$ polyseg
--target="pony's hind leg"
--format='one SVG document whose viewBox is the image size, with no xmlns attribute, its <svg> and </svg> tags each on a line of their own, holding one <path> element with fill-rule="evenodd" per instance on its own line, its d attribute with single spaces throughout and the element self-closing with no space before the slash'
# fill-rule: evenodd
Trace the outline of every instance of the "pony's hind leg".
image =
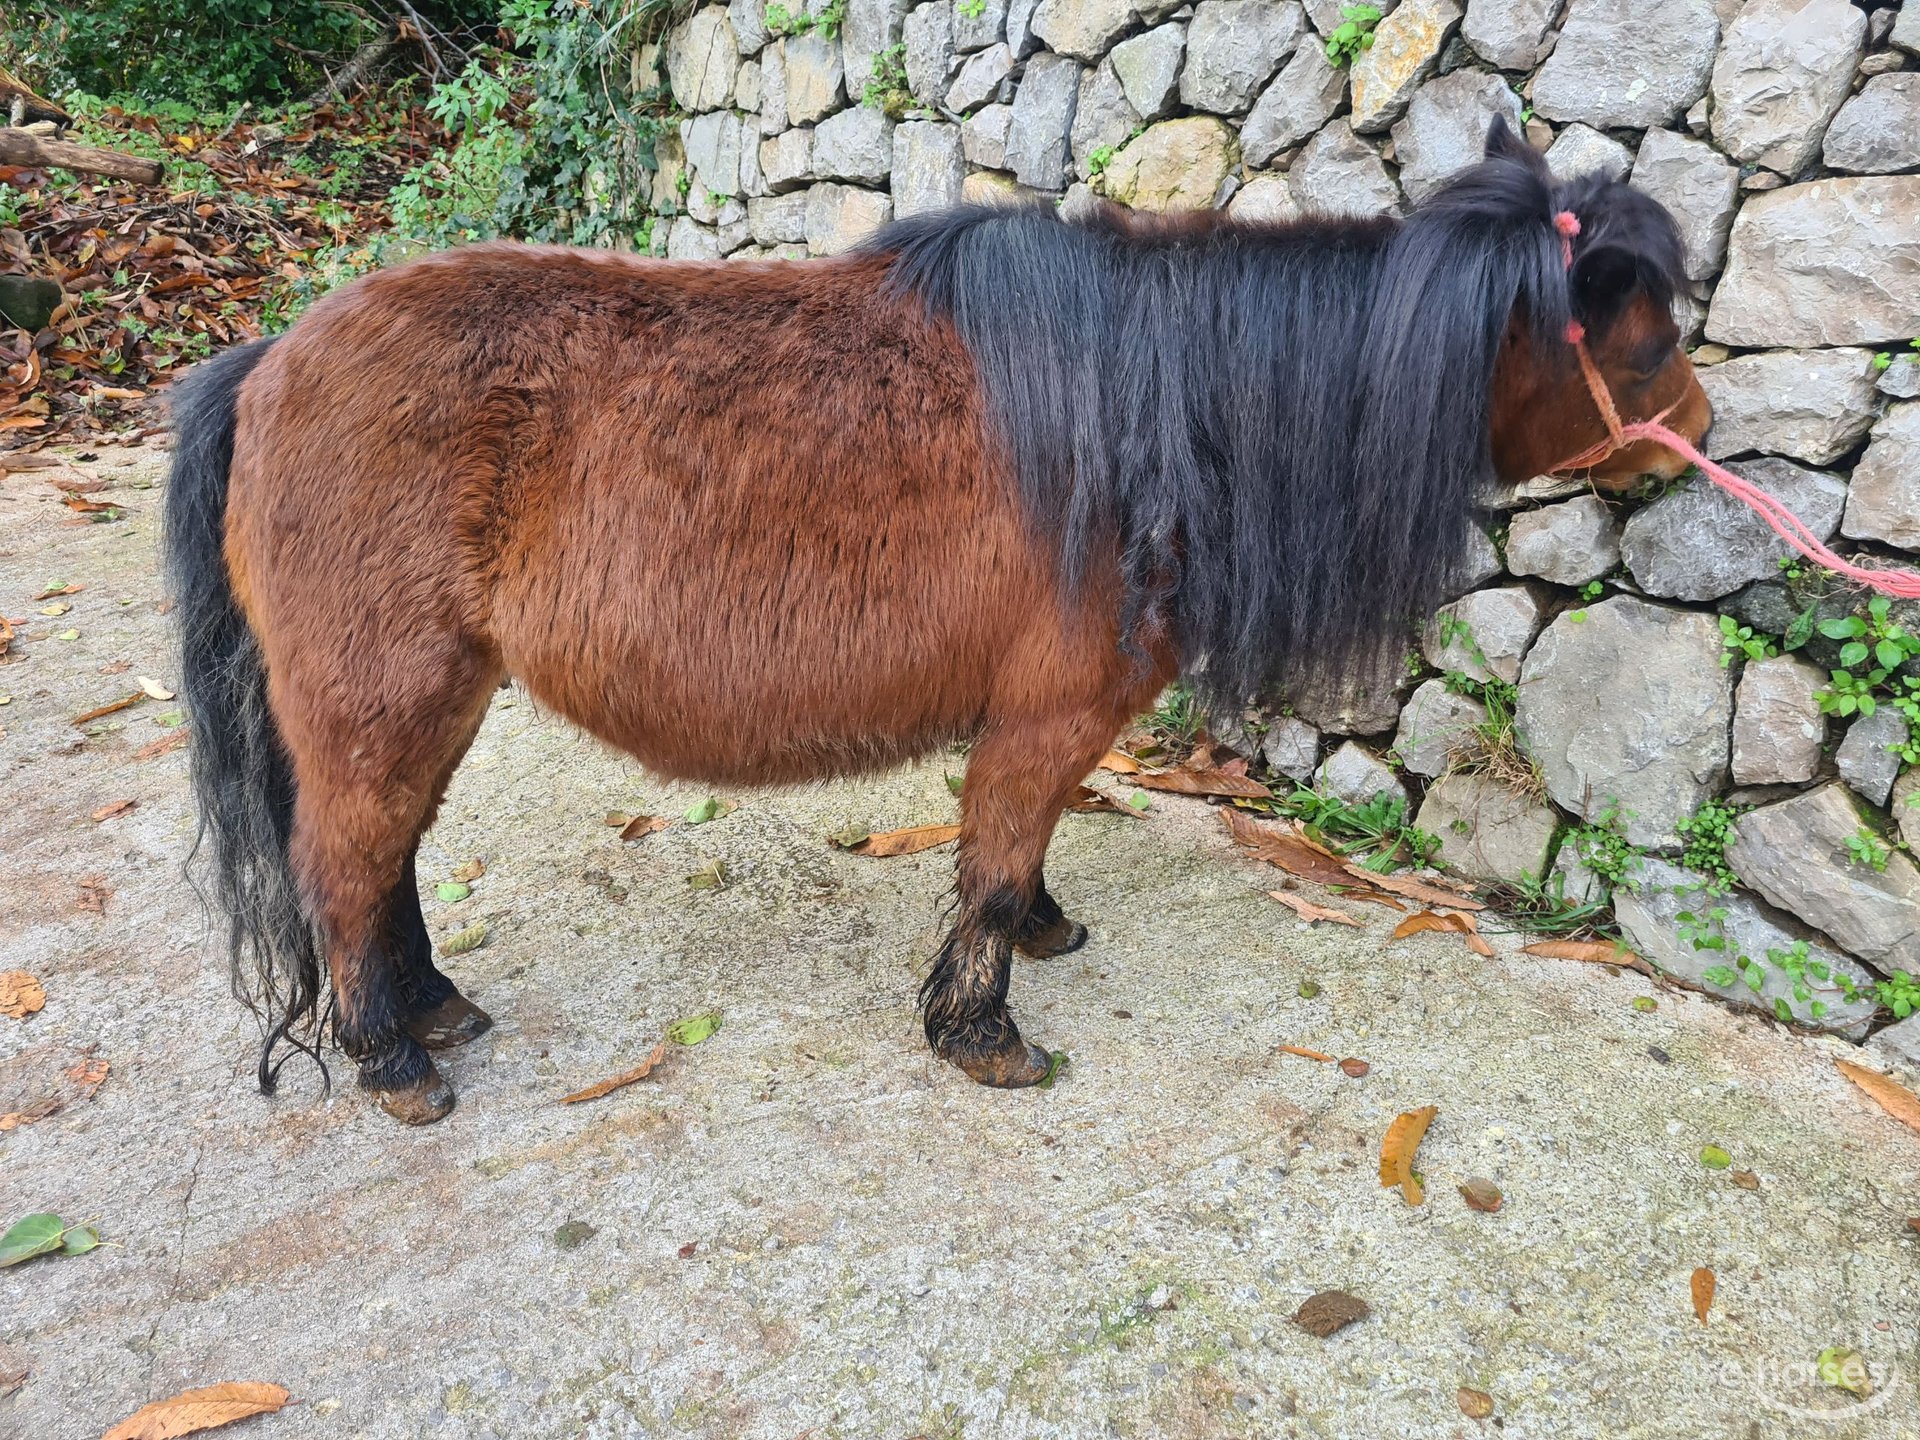
<svg viewBox="0 0 1920 1440">
<path fill-rule="evenodd" d="M 415 667 L 393 666 L 387 676 L 405 675 L 416 684 L 411 694 L 378 697 L 381 676 L 364 676 L 364 686 L 329 684 L 291 664 L 272 680 L 272 701 L 297 777 L 291 854 L 306 903 L 321 936 L 333 987 L 337 1038 L 343 1050 L 359 1063 L 359 1082 L 389 1114 L 409 1124 L 429 1124 L 451 1111 L 455 1098 L 415 1030 L 422 1001 L 439 1007 L 456 994 L 434 967 L 414 884 L 412 859 L 419 837 L 431 821 L 444 785 L 476 730 L 492 685 L 476 663 L 455 663 L 433 676 L 424 656 Z M 357 708 L 343 713 L 343 699 Z"/>
<path fill-rule="evenodd" d="M 405 1011 L 407 1032 L 428 1050 L 450 1049 L 467 1043 L 489 1030 L 493 1023 L 489 1015 L 460 992 L 452 980 L 434 965 L 432 944 L 424 922 L 417 881 L 415 855 L 410 853 L 389 901 L 389 932 L 399 966 L 398 986 Z"/>
<path fill-rule="evenodd" d="M 1030 954 L 1061 954 L 1085 940 L 1084 928 L 1065 918 L 1043 886 L 1042 867 L 1046 846 L 1062 809 L 1117 729 L 1098 714 L 1068 712 L 1039 718 L 993 722 L 972 751 L 962 796 L 963 820 L 957 864 L 958 906 L 954 924 L 921 987 L 924 1026 L 933 1051 L 985 1085 L 1012 1088 L 1037 1084 L 1051 1068 L 1047 1051 L 1024 1040 L 1006 1005 L 1014 949 Z"/>
</svg>

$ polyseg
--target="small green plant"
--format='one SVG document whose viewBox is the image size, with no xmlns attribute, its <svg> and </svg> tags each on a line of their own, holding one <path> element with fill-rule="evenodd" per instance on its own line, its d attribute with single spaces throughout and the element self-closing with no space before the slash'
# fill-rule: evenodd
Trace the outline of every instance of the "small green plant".
<svg viewBox="0 0 1920 1440">
<path fill-rule="evenodd" d="M 1634 863 L 1644 853 L 1627 839 L 1623 831 L 1617 802 L 1609 801 L 1590 823 L 1574 829 L 1570 837 L 1576 859 L 1603 882 L 1609 891 L 1625 883 Z"/>
<path fill-rule="evenodd" d="M 1830 671 L 1830 683 L 1815 694 L 1822 712 L 1830 714 L 1872 716 L 1881 703 L 1891 704 L 1908 722 L 1911 737 L 1920 724 L 1920 678 L 1899 672 L 1920 656 L 1920 639 L 1890 619 L 1891 603 L 1886 596 L 1874 596 L 1864 615 L 1855 614 L 1824 621 L 1818 628 L 1826 638 L 1841 641 L 1837 668 Z M 1895 749 L 1907 763 L 1920 763 L 1920 744 L 1913 739 Z"/>
<path fill-rule="evenodd" d="M 1691 816 L 1677 821 L 1676 826 L 1684 841 L 1682 864 L 1707 876 L 1712 893 L 1724 893 L 1738 883 L 1738 877 L 1727 863 L 1725 850 L 1732 837 L 1732 825 L 1742 811 L 1725 803 L 1708 800 Z"/>
<path fill-rule="evenodd" d="M 798 36 L 816 32 L 828 40 L 837 37 L 845 19 L 847 0 L 834 0 L 816 15 L 808 15 L 803 8 L 798 15 L 776 0 L 765 8 L 765 22 L 769 33 L 776 36 Z"/>
<path fill-rule="evenodd" d="M 1103 145 L 1093 149 L 1087 156 L 1087 169 L 1089 178 L 1100 175 L 1111 162 L 1116 152 L 1112 145 Z"/>
<path fill-rule="evenodd" d="M 1276 801 L 1274 809 L 1301 820 L 1312 836 L 1340 854 L 1354 857 L 1362 867 L 1384 873 L 1407 863 L 1424 863 L 1440 847 L 1438 838 L 1409 824 L 1405 797 L 1382 791 L 1360 805 L 1303 786 L 1290 796 Z"/>
<path fill-rule="evenodd" d="M 983 18 L 986 12 L 986 0 L 957 0 L 956 11 L 963 19 L 976 20 Z"/>
<path fill-rule="evenodd" d="M 1886 870 L 1891 854 L 1890 847 L 1868 827 L 1863 825 L 1845 841 L 1849 864 L 1882 872 Z"/>
<path fill-rule="evenodd" d="M 1382 12 L 1370 3 L 1342 6 L 1341 14 L 1342 22 L 1327 36 L 1326 51 L 1329 60 L 1337 66 L 1349 65 L 1374 43 L 1374 31 L 1382 17 Z"/>
<path fill-rule="evenodd" d="M 1906 1019 L 1920 1009 L 1920 977 L 1909 972 L 1897 971 L 1886 978 L 1875 983 L 1876 1000 L 1897 1019 Z"/>
<path fill-rule="evenodd" d="M 878 53 L 872 61 L 872 75 L 863 89 L 862 104 L 882 111 L 896 121 L 913 107 L 914 101 L 909 85 L 905 65 L 906 48 L 904 43 L 897 43 Z"/>
<path fill-rule="evenodd" d="M 1772 658 L 1780 652 L 1768 635 L 1755 633 L 1752 627 L 1739 624 L 1733 616 L 1721 615 L 1719 621 L 1722 648 L 1720 656 L 1721 668 L 1729 667 L 1736 656 L 1743 656 L 1752 662 Z"/>
<path fill-rule="evenodd" d="M 1586 583 L 1581 587 L 1578 593 L 1584 599 L 1590 601 L 1597 599 L 1604 593 L 1605 586 L 1603 581 L 1597 579 Z"/>
<path fill-rule="evenodd" d="M 1167 745 L 1177 748 L 1191 747 L 1204 727 L 1204 718 L 1191 687 L 1183 681 L 1176 681 L 1163 691 L 1153 711 L 1142 720 Z"/>
</svg>

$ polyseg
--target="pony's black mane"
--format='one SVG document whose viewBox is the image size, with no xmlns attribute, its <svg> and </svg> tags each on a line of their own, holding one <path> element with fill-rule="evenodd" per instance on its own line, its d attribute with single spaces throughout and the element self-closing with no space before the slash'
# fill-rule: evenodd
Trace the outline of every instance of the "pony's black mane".
<svg viewBox="0 0 1920 1440">
<path fill-rule="evenodd" d="M 1075 585 L 1119 546 L 1125 587 L 1123 633 L 1129 644 L 1155 624 L 1167 626 L 1185 666 L 1210 698 L 1237 702 L 1305 672 L 1359 664 L 1441 600 L 1467 543 L 1475 498 L 1492 479 L 1488 402 L 1494 363 L 1512 315 L 1532 327 L 1536 355 L 1572 367 L 1564 333 L 1570 316 L 1601 326 L 1624 300 L 1623 280 L 1668 305 L 1682 270 L 1680 237 L 1665 210 L 1627 187 L 1591 178 L 1559 186 L 1534 153 L 1497 124 L 1486 161 L 1462 174 L 1405 220 L 1315 220 L 1252 226 L 1213 216 L 1146 224 L 1110 210 L 1070 223 L 1047 208 L 966 208 L 906 220 L 884 230 L 869 247 L 892 256 L 893 282 L 951 320 L 970 350 L 1026 509 Z M 1583 220 L 1570 276 L 1552 215 L 1566 207 Z"/>
</svg>

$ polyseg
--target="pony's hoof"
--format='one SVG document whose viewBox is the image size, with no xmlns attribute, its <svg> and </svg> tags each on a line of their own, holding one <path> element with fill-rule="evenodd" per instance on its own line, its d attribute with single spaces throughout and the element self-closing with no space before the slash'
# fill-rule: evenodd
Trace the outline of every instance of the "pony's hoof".
<svg viewBox="0 0 1920 1440">
<path fill-rule="evenodd" d="M 420 1126 L 438 1122 L 454 1109 L 456 1098 L 453 1090 L 436 1069 L 430 1066 L 428 1073 L 418 1081 L 398 1089 L 375 1089 L 371 1092 L 377 1104 L 389 1115 L 407 1125 Z"/>
<path fill-rule="evenodd" d="M 1062 915 L 1058 920 L 1036 935 L 1016 940 L 1015 949 L 1028 959 L 1049 959 L 1070 953 L 1082 947 L 1088 939 L 1087 927 Z"/>
<path fill-rule="evenodd" d="M 451 1049 L 465 1044 L 485 1033 L 493 1024 L 490 1015 L 456 991 L 440 1004 L 428 1010 L 417 1012 L 409 1017 L 406 1027 L 412 1037 L 429 1050 Z"/>
<path fill-rule="evenodd" d="M 1031 1087 L 1046 1079 L 1052 1067 L 1051 1057 L 1047 1051 L 1016 1036 L 1011 1045 L 991 1052 L 950 1056 L 951 1060 L 975 1081 L 988 1087 L 1013 1089 Z"/>
</svg>

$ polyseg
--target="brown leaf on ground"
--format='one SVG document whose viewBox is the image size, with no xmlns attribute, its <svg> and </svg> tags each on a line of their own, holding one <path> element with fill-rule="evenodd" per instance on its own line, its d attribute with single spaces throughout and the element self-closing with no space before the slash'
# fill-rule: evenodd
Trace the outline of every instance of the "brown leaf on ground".
<svg viewBox="0 0 1920 1440">
<path fill-rule="evenodd" d="M 78 513 L 85 514 L 102 513 L 115 510 L 119 507 L 111 503 L 91 500 L 80 494 L 68 493 L 62 496 L 63 502 L 66 506 Z"/>
<path fill-rule="evenodd" d="M 1264 785 L 1244 775 L 1234 774 L 1222 768 L 1184 766 L 1162 771 L 1139 771 L 1134 777 L 1136 783 L 1145 789 L 1199 796 L 1270 799 L 1271 791 Z"/>
<path fill-rule="evenodd" d="M 288 1403 L 289 1392 L 279 1385 L 263 1382 L 240 1381 L 184 1391 L 168 1399 L 148 1404 L 106 1432 L 101 1440 L 171 1440 L 223 1426 L 253 1416 L 278 1412 Z"/>
<path fill-rule="evenodd" d="M 1398 898 L 1380 891 L 1355 889 L 1346 892 L 1345 898 L 1375 904 L 1403 913 L 1407 911 L 1407 905 Z"/>
<path fill-rule="evenodd" d="M 1390 938 L 1397 940 L 1417 933 L 1428 932 L 1455 933 L 1461 935 L 1475 953 L 1487 958 L 1494 954 L 1492 947 L 1478 934 L 1477 925 L 1472 916 L 1457 912 L 1444 912 L 1428 910 L 1410 916 L 1396 927 Z"/>
<path fill-rule="evenodd" d="M 1695 1314 L 1701 1324 L 1706 1324 L 1709 1310 L 1714 1300 L 1717 1284 L 1715 1272 L 1707 1267 L 1698 1267 L 1692 1273 L 1690 1284 L 1691 1298 Z"/>
<path fill-rule="evenodd" d="M 643 815 L 634 815 L 620 827 L 618 838 L 623 841 L 637 841 L 668 828 L 671 823 L 670 817 Z"/>
<path fill-rule="evenodd" d="M 1649 967 L 1636 953 L 1616 942 L 1601 940 L 1546 940 L 1523 946 L 1521 953 L 1532 956 L 1614 965 L 1650 973 Z"/>
<path fill-rule="evenodd" d="M 1735 1169 L 1730 1172 L 1730 1181 L 1740 1188 L 1752 1191 L 1758 1191 L 1761 1187 L 1760 1177 L 1754 1171 L 1742 1169 Z"/>
<path fill-rule="evenodd" d="M 575 1104 L 600 1098 L 614 1091 L 648 1078 L 666 1057 L 668 1047 L 664 1040 L 657 1044 L 646 1060 L 637 1067 L 560 1098 L 560 1104 Z"/>
<path fill-rule="evenodd" d="M 91 1099 L 107 1079 L 110 1072 L 110 1063 L 104 1059 L 90 1058 L 70 1066 L 63 1072 L 66 1078 L 80 1088 L 82 1099 Z"/>
<path fill-rule="evenodd" d="M 82 877 L 78 883 L 78 907 L 85 912 L 103 915 L 112 892 L 105 882 L 104 876 L 96 874 Z"/>
<path fill-rule="evenodd" d="M 181 726 L 161 737 L 145 744 L 134 751 L 134 760 L 145 761 L 169 752 L 188 743 L 189 729 L 185 726 Z"/>
<path fill-rule="evenodd" d="M 1238 809 L 1226 808 L 1221 811 L 1224 823 L 1235 841 L 1247 849 L 1252 856 L 1305 879 L 1328 886 L 1354 886 L 1355 882 L 1337 858 L 1287 825 L 1257 819 Z"/>
<path fill-rule="evenodd" d="M 1140 773 L 1143 768 L 1140 762 L 1131 756 L 1118 751 L 1109 751 L 1101 759 L 1097 768 L 1115 773 L 1132 775 Z"/>
<path fill-rule="evenodd" d="M 1369 1063 L 1357 1057 L 1346 1057 L 1339 1061 L 1339 1069 L 1350 1078 L 1362 1078 L 1368 1074 L 1371 1068 Z"/>
<path fill-rule="evenodd" d="M 95 823 L 103 822 L 132 810 L 139 803 L 137 799 L 123 799 L 101 807 L 91 813 L 91 818 Z"/>
<path fill-rule="evenodd" d="M 143 690 L 137 690 L 119 699 L 96 707 L 76 716 L 71 723 L 76 726 L 81 726 L 131 706 L 148 697 Z"/>
<path fill-rule="evenodd" d="M 143 693 L 149 698 L 159 701 L 168 701 L 176 698 L 176 692 L 167 688 L 159 682 L 147 676 L 138 676 L 137 678 Z"/>
<path fill-rule="evenodd" d="M 1836 1058 L 1835 1063 L 1839 1071 L 1891 1115 L 1916 1132 L 1920 1132 L 1920 1097 L 1888 1077 L 1844 1059 Z"/>
<path fill-rule="evenodd" d="M 1450 889 L 1402 875 L 1378 874 L 1353 863 L 1343 866 L 1351 877 L 1362 882 L 1429 905 L 1463 911 L 1478 911 L 1486 908 L 1484 903 Z"/>
<path fill-rule="evenodd" d="M 1437 1106 L 1429 1105 L 1397 1116 L 1390 1125 L 1383 1139 L 1379 1167 L 1380 1182 L 1383 1187 L 1399 1187 L 1407 1203 L 1412 1206 L 1421 1205 L 1424 1199 L 1423 1187 L 1413 1174 L 1412 1164 L 1415 1153 L 1437 1112 Z"/>
<path fill-rule="evenodd" d="M 48 587 L 32 597 L 33 601 L 37 602 L 57 597 L 79 593 L 85 589 L 85 585 L 70 583 Z"/>
<path fill-rule="evenodd" d="M 1492 1396 L 1486 1392 L 1466 1387 L 1459 1387 L 1456 1393 L 1456 1401 L 1463 1415 L 1470 1419 L 1481 1420 L 1489 1418 L 1494 1412 L 1494 1401 Z"/>
<path fill-rule="evenodd" d="M 450 879 L 457 882 L 468 883 L 481 879 L 486 874 L 486 866 L 482 860 L 474 858 L 460 864 L 451 871 Z"/>
<path fill-rule="evenodd" d="M 1067 808 L 1076 813 L 1105 813 L 1118 814 L 1137 819 L 1145 818 L 1139 811 L 1115 801 L 1090 786 L 1081 785 Z"/>
<path fill-rule="evenodd" d="M 1322 1052 L 1304 1047 L 1283 1044 L 1276 1047 L 1279 1052 L 1302 1057 L 1317 1061 L 1332 1063 L 1335 1057 Z"/>
<path fill-rule="evenodd" d="M 1462 1198 L 1470 1209 L 1485 1213 L 1497 1213 L 1504 1203 L 1504 1195 L 1492 1181 L 1474 1176 L 1458 1187 Z"/>
<path fill-rule="evenodd" d="M 1274 890 L 1266 892 L 1271 898 L 1286 906 L 1309 922 L 1330 922 L 1359 927 L 1362 923 L 1353 916 L 1337 909 L 1316 904 L 1284 890 Z"/>
<path fill-rule="evenodd" d="M 45 992 L 39 981 L 23 969 L 0 972 L 0 1015 L 20 1020 L 43 1009 L 45 1001 Z"/>
<path fill-rule="evenodd" d="M 961 826 L 955 824 L 921 826 L 886 832 L 874 833 L 857 842 L 836 846 L 851 853 L 874 858 L 892 858 L 912 854 L 952 842 L 958 838 Z"/>
<path fill-rule="evenodd" d="M 1327 1338 L 1349 1325 L 1365 1319 L 1371 1314 L 1370 1305 L 1358 1297 L 1340 1290 L 1329 1290 L 1307 1297 L 1289 1319 L 1292 1323 L 1320 1338 Z"/>
<path fill-rule="evenodd" d="M 28 1377 L 29 1371 L 25 1369 L 0 1372 L 0 1399 L 4 1399 L 21 1388 Z"/>
</svg>

